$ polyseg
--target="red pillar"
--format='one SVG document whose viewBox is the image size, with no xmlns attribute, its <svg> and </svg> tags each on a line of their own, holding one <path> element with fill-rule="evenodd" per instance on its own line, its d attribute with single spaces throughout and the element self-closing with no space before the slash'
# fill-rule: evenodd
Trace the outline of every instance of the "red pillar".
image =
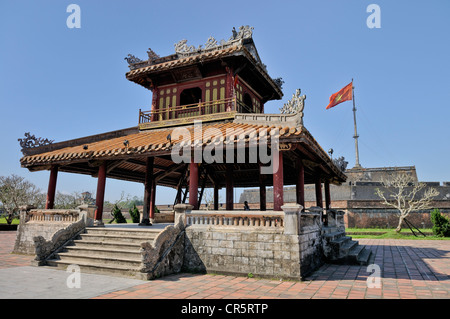
<svg viewBox="0 0 450 319">
<path fill-rule="evenodd" d="M 48 189 L 45 208 L 48 209 L 53 209 L 54 205 L 56 187 L 58 171 L 58 167 L 55 165 L 53 165 L 50 170 L 50 175 Z"/>
<path fill-rule="evenodd" d="M 150 223 L 150 219 L 149 221 L 150 215 L 151 199 L 153 180 L 153 168 L 154 158 L 149 156 L 146 160 L 146 168 L 144 186 L 144 198 L 143 217 L 141 223 L 140 221 L 140 225 L 149 225 Z"/>
<path fill-rule="evenodd" d="M 265 177 L 262 173 L 261 175 L 261 167 L 262 165 L 260 164 L 259 176 L 260 192 L 260 210 L 262 211 L 266 211 L 266 188 L 264 182 Z"/>
<path fill-rule="evenodd" d="M 273 159 L 273 166 L 274 170 L 273 175 L 273 200 L 274 206 L 273 211 L 282 211 L 281 207 L 284 201 L 283 194 L 284 181 L 283 180 L 283 157 L 282 152 L 278 151 L 278 155 L 277 153 L 273 154 L 276 156 Z"/>
<path fill-rule="evenodd" d="M 315 186 L 316 202 L 316 206 L 324 208 L 323 207 L 322 191 L 321 186 L 321 180 L 319 176 L 316 177 Z"/>
<path fill-rule="evenodd" d="M 330 186 L 329 182 L 327 179 L 324 184 L 325 188 L 325 207 L 326 209 L 330 209 L 331 205 Z"/>
<path fill-rule="evenodd" d="M 232 210 L 234 209 L 233 188 L 233 173 L 234 169 L 233 164 L 227 164 L 226 169 L 226 210 Z"/>
<path fill-rule="evenodd" d="M 96 198 L 96 203 L 97 209 L 95 215 L 95 220 L 100 221 L 102 220 L 103 206 L 104 202 L 104 198 L 106 179 L 106 170 L 107 166 L 106 161 L 99 166 L 98 177 L 97 189 Z"/>
<path fill-rule="evenodd" d="M 153 180 L 152 184 L 151 199 L 150 204 L 150 208 L 149 215 L 150 219 L 154 219 L 155 210 L 156 192 L 156 188 L 157 184 L 155 180 Z"/>
<path fill-rule="evenodd" d="M 296 191 L 296 195 L 297 203 L 301 205 L 305 208 L 304 191 L 304 167 L 301 159 L 298 159 L 297 162 L 297 169 L 298 167 L 297 174 Z"/>
<path fill-rule="evenodd" d="M 198 208 L 198 187 L 199 173 L 198 164 L 194 162 L 192 158 L 190 165 L 189 189 L 189 204 L 193 206 L 196 211 Z"/>
<path fill-rule="evenodd" d="M 214 208 L 212 209 L 217 210 L 219 209 L 219 187 L 218 185 L 214 185 Z"/>
</svg>

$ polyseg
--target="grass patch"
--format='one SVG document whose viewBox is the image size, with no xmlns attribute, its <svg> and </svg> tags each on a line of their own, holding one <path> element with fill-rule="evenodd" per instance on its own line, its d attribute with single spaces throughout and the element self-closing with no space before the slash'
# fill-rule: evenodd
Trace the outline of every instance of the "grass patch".
<svg viewBox="0 0 450 319">
<path fill-rule="evenodd" d="M 432 228 L 418 229 L 427 236 L 425 237 L 415 230 L 414 231 L 417 235 L 417 237 L 413 235 L 412 231 L 408 228 L 404 229 L 399 233 L 396 232 L 395 229 L 368 228 L 347 228 L 346 233 L 353 238 L 384 239 L 402 239 L 425 240 L 450 240 L 450 237 L 438 237 L 432 234 Z"/>
<path fill-rule="evenodd" d="M 14 218 L 12 221 L 11 225 L 19 225 L 20 221 L 19 218 Z M 3 216 L 1 219 L 0 217 L 0 224 L 7 224 L 6 220 Z"/>
</svg>

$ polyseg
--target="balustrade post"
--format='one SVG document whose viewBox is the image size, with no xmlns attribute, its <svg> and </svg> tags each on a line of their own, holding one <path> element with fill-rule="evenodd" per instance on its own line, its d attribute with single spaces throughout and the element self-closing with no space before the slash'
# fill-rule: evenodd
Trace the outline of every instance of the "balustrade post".
<svg viewBox="0 0 450 319">
<path fill-rule="evenodd" d="M 194 207 L 193 205 L 183 204 L 178 204 L 174 206 L 175 216 L 175 225 L 177 225 L 179 223 L 183 223 L 182 227 L 184 228 L 185 226 L 189 224 L 189 221 L 186 220 L 186 215 L 191 213 L 191 212 Z M 191 223 L 193 223 L 192 221 L 192 217 L 191 219 Z"/>
<path fill-rule="evenodd" d="M 284 234 L 291 235 L 298 235 L 299 233 L 299 226 L 298 219 L 299 213 L 303 208 L 303 206 L 299 204 L 293 203 L 288 203 L 282 206 L 281 207 L 281 208 L 284 212 L 285 216 L 284 217 Z"/>
</svg>

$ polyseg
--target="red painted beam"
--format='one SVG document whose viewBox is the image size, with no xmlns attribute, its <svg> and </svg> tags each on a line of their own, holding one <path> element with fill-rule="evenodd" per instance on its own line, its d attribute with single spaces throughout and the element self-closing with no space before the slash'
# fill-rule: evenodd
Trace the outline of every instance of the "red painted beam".
<svg viewBox="0 0 450 319">
<path fill-rule="evenodd" d="M 198 163 L 195 163 L 193 159 L 192 158 L 190 165 L 189 189 L 189 204 L 193 206 L 195 210 L 198 209 L 198 188 L 199 174 L 199 170 Z"/>
<path fill-rule="evenodd" d="M 274 153 L 275 157 L 273 159 L 273 166 L 274 170 L 273 175 L 273 199 L 274 211 L 281 211 L 281 205 L 282 207 L 284 202 L 283 191 L 284 186 L 283 173 L 283 157 L 282 152 L 278 151 L 280 152 Z"/>
<path fill-rule="evenodd" d="M 321 186 L 321 180 L 319 176 L 316 177 L 315 186 L 316 202 L 316 206 L 324 208 L 323 207 L 322 191 Z"/>
<path fill-rule="evenodd" d="M 233 172 L 234 170 L 233 164 L 227 164 L 226 169 L 226 210 L 233 210 L 234 208 L 234 201 L 233 197 L 234 193 Z"/>
<path fill-rule="evenodd" d="M 261 168 L 262 164 L 260 163 L 259 177 L 260 191 L 259 189 L 260 197 L 260 210 L 262 211 L 266 211 L 266 188 L 264 184 L 265 175 L 261 174 Z"/>
<path fill-rule="evenodd" d="M 328 180 L 326 180 L 324 184 L 325 188 L 325 201 L 326 205 L 325 207 L 326 209 L 330 209 L 331 207 L 331 203 L 330 188 L 330 184 Z"/>
<path fill-rule="evenodd" d="M 302 162 L 300 158 L 297 161 L 297 172 L 296 193 L 297 203 L 301 205 L 305 208 L 304 185 L 304 167 Z"/>
<path fill-rule="evenodd" d="M 145 174 L 144 191 L 144 201 L 143 214 L 143 218 L 141 222 L 142 225 L 146 225 L 150 223 L 149 218 L 150 218 L 151 202 L 152 186 L 154 182 L 153 177 L 153 170 L 154 158 L 149 156 L 146 160 L 146 170 Z"/>
<path fill-rule="evenodd" d="M 51 167 L 50 171 L 50 175 L 48 189 L 45 208 L 48 209 L 52 209 L 54 208 L 54 204 L 56 188 L 57 179 L 58 171 L 58 167 L 55 165 Z"/>
<path fill-rule="evenodd" d="M 107 165 L 106 161 L 99 166 L 98 177 L 97 188 L 96 199 L 96 203 L 97 209 L 95 213 L 95 220 L 100 221 L 102 220 L 102 216 L 104 203 L 104 199 L 106 180 L 106 175 Z"/>
</svg>

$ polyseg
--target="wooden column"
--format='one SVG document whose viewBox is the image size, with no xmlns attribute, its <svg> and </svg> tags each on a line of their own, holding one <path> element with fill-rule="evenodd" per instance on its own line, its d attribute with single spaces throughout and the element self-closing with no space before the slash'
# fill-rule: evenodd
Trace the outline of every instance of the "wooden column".
<svg viewBox="0 0 450 319">
<path fill-rule="evenodd" d="M 325 194 L 325 209 L 330 209 L 331 207 L 331 202 L 330 189 L 330 185 L 329 180 L 327 180 L 324 182 Z"/>
<path fill-rule="evenodd" d="M 151 199 L 150 204 L 149 217 L 151 221 L 152 219 L 153 221 L 155 212 L 156 192 L 156 188 L 157 184 L 155 180 L 154 179 L 152 184 Z"/>
<path fill-rule="evenodd" d="M 234 201 L 233 197 L 234 193 L 233 184 L 233 173 L 234 169 L 233 164 L 227 164 L 226 169 L 226 210 L 233 210 L 234 208 Z"/>
<path fill-rule="evenodd" d="M 150 225 L 150 215 L 151 199 L 153 180 L 153 168 L 154 158 L 152 157 L 147 157 L 146 162 L 146 168 L 144 186 L 144 197 L 143 214 L 142 219 L 139 224 L 140 225 L 144 226 L 146 225 Z"/>
<path fill-rule="evenodd" d="M 322 191 L 321 186 L 321 180 L 319 176 L 316 177 L 315 186 L 316 204 L 316 206 L 324 208 L 323 207 Z"/>
<path fill-rule="evenodd" d="M 273 159 L 273 166 L 274 170 L 273 175 L 273 199 L 274 211 L 282 211 L 281 206 L 283 206 L 284 201 L 283 194 L 284 181 L 283 180 L 283 157 L 282 152 L 279 151 L 277 155 Z"/>
<path fill-rule="evenodd" d="M 296 192 L 296 197 L 297 203 L 303 206 L 303 210 L 305 208 L 304 185 L 304 168 L 303 163 L 301 159 L 297 159 L 297 171 Z"/>
<path fill-rule="evenodd" d="M 48 189 L 45 208 L 48 209 L 52 209 L 54 208 L 54 204 L 56 188 L 57 178 L 58 172 L 58 168 L 56 165 L 52 165 L 51 169 L 50 170 L 50 175 Z"/>
<path fill-rule="evenodd" d="M 95 220 L 98 221 L 102 221 L 102 215 L 103 211 L 104 199 L 106 180 L 106 175 L 107 165 L 106 161 L 99 166 L 98 177 L 97 188 L 96 199 L 96 203 L 97 209 L 95 213 Z"/>
<path fill-rule="evenodd" d="M 214 185 L 214 202 L 213 206 L 214 205 L 213 209 L 215 210 L 219 210 L 219 187 L 216 183 L 216 185 Z"/>
<path fill-rule="evenodd" d="M 266 211 L 267 208 L 266 203 L 266 188 L 264 183 L 265 177 L 262 173 L 261 175 L 261 164 L 260 162 L 259 173 L 259 180 L 260 188 L 259 186 L 260 202 L 260 210 L 262 211 Z"/>
<path fill-rule="evenodd" d="M 192 205 L 194 210 L 198 210 L 198 187 L 199 173 L 198 164 L 193 161 L 195 160 L 191 159 L 190 167 L 189 188 L 189 204 Z"/>
</svg>

